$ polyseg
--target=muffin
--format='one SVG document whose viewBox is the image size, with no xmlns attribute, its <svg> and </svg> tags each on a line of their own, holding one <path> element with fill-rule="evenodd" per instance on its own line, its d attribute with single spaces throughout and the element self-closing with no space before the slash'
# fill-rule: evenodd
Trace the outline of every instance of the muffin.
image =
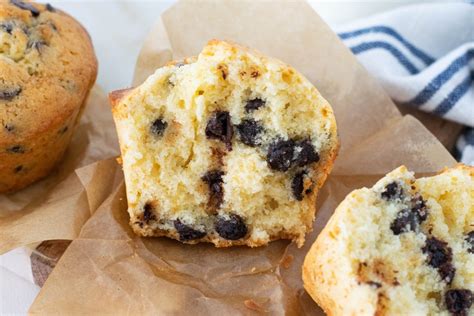
<svg viewBox="0 0 474 316">
<path fill-rule="evenodd" d="M 63 155 L 70 140 L 90 89 L 94 83 L 97 72 L 97 64 L 90 38 L 82 26 L 73 18 L 49 5 L 18 1 L 1 1 L 0 6 L 0 80 L 0 193 L 10 192 L 20 189 L 45 176 L 54 168 Z"/>
<path fill-rule="evenodd" d="M 187 243 L 210 242 L 219 247 L 237 245 L 260 246 L 276 239 L 292 239 L 301 247 L 314 219 L 316 196 L 332 167 L 338 147 L 336 124 L 331 107 L 310 82 L 294 69 L 277 60 L 265 56 L 260 53 L 229 42 L 213 40 L 208 43 L 198 57 L 172 63 L 159 69 L 136 89 L 113 92 L 110 96 L 122 154 L 131 226 L 136 233 L 143 236 L 167 236 Z"/>
<path fill-rule="evenodd" d="M 304 286 L 313 299 L 330 315 L 474 315 L 473 301 L 474 285 L 474 168 L 460 165 L 435 176 L 417 179 L 403 166 L 386 175 L 370 189 L 364 188 L 351 192 L 339 206 L 305 258 L 303 269 Z"/>
</svg>

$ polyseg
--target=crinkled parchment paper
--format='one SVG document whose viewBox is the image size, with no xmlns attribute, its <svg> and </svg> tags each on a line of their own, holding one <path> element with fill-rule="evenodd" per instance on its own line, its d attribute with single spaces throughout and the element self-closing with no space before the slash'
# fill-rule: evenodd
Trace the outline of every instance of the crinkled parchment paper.
<svg viewBox="0 0 474 316">
<path fill-rule="evenodd" d="M 454 164 L 454 160 L 432 134 L 418 121 L 410 116 L 402 116 L 381 88 L 356 61 L 354 57 L 309 5 L 301 1 L 283 2 L 243 1 L 185 1 L 177 4 L 164 13 L 146 40 L 137 63 L 135 83 L 139 83 L 156 68 L 170 60 L 198 54 L 206 42 L 211 38 L 229 39 L 258 49 L 291 64 L 309 78 L 334 107 L 342 146 L 333 172 L 320 194 L 318 212 L 313 233 L 308 236 L 305 246 L 300 249 L 286 241 L 273 242 L 269 246 L 253 249 L 242 247 L 218 249 L 206 244 L 191 246 L 164 238 L 143 239 L 134 236 L 129 227 L 125 193 L 120 168 L 113 160 L 102 161 L 80 169 L 66 179 L 68 188 L 77 187 L 76 191 L 67 190 L 68 196 L 54 194 L 44 202 L 45 215 L 37 215 L 28 222 L 32 231 L 44 220 L 57 216 L 55 220 L 30 237 L 30 241 L 40 240 L 50 231 L 49 237 L 73 238 L 91 210 L 97 209 L 83 227 L 50 276 L 30 310 L 31 314 L 124 314 L 209 315 L 268 313 L 321 315 L 322 313 L 303 290 L 300 272 L 304 255 L 339 202 L 353 189 L 373 184 L 382 175 L 402 164 L 419 173 L 430 173 Z M 72 217 L 70 207 L 76 211 Z"/>
</svg>

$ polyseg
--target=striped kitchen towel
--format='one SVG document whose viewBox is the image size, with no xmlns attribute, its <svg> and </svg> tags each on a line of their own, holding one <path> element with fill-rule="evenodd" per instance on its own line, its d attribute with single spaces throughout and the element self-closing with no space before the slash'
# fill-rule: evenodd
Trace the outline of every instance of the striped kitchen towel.
<svg viewBox="0 0 474 316">
<path fill-rule="evenodd" d="M 394 101 L 399 104 L 406 104 L 427 112 L 431 112 L 444 118 L 466 125 L 466 129 L 458 140 L 455 157 L 466 164 L 474 165 L 474 2 L 439 2 L 437 3 L 410 5 L 335 28 L 340 37 L 356 56 L 361 63 L 377 78 Z"/>
</svg>

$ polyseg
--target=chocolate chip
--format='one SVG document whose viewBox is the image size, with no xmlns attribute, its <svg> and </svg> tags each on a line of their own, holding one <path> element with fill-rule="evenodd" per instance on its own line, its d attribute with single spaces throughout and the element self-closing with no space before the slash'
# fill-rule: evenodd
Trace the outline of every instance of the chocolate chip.
<svg viewBox="0 0 474 316">
<path fill-rule="evenodd" d="M 423 253 L 427 255 L 427 263 L 432 267 L 438 269 L 438 273 L 440 274 L 442 280 L 446 281 L 449 285 L 451 283 L 454 277 L 455 273 L 455 269 L 452 263 L 452 250 L 447 243 L 440 240 L 434 237 L 429 237 L 426 241 L 425 245 L 422 249 Z"/>
<path fill-rule="evenodd" d="M 403 188 L 396 182 L 392 182 L 387 185 L 384 190 L 381 194 L 382 198 L 386 200 L 390 200 L 401 199 L 403 195 Z"/>
<path fill-rule="evenodd" d="M 213 170 L 206 173 L 201 179 L 206 183 L 207 183 L 210 191 L 210 197 L 209 204 L 212 209 L 217 209 L 222 205 L 224 193 L 223 188 L 223 181 L 222 177 L 224 174 L 224 172 L 217 170 Z"/>
<path fill-rule="evenodd" d="M 8 34 L 12 34 L 13 29 L 14 27 L 14 23 L 10 21 L 6 21 L 1 23 L 0 24 L 0 30 L 1 30 L 8 33 Z"/>
<path fill-rule="evenodd" d="M 207 124 L 205 131 L 207 138 L 212 139 L 217 139 L 225 143 L 228 150 L 232 149 L 231 143 L 233 134 L 233 129 L 229 112 L 225 111 L 219 111 L 212 114 Z"/>
<path fill-rule="evenodd" d="M 298 201 L 302 201 L 303 200 L 304 180 L 306 173 L 305 171 L 301 171 L 296 174 L 293 178 L 291 184 L 291 188 L 294 196 Z"/>
<path fill-rule="evenodd" d="M 447 283 L 447 284 L 451 284 L 455 276 L 456 269 L 453 267 L 452 263 L 447 264 L 442 265 L 438 268 L 438 272 L 441 277 L 441 279 Z"/>
<path fill-rule="evenodd" d="M 438 239 L 434 237 L 429 237 L 426 241 L 425 245 L 422 249 L 424 253 L 428 255 L 428 264 L 433 267 L 437 268 L 446 263 L 452 260 L 452 252 L 447 243 Z"/>
<path fill-rule="evenodd" d="M 9 87 L 5 88 L 0 88 L 0 100 L 5 100 L 9 101 L 20 94 L 22 90 L 21 87 Z"/>
<path fill-rule="evenodd" d="M 290 167 L 295 166 L 302 167 L 318 161 L 320 159 L 318 154 L 315 150 L 310 140 L 306 140 L 297 142 L 293 140 L 282 140 L 280 139 L 273 142 L 269 147 L 267 154 L 267 161 L 272 169 L 283 171 L 287 171 Z"/>
<path fill-rule="evenodd" d="M 280 140 L 275 141 L 269 146 L 267 154 L 267 163 L 269 164 L 270 168 L 275 170 L 282 171 L 286 171 L 290 168 L 293 161 L 293 158 L 295 146 L 295 142 L 292 140 Z"/>
<path fill-rule="evenodd" d="M 395 235 L 399 235 L 402 233 L 412 231 L 417 231 L 419 226 L 419 218 L 416 212 L 413 212 L 409 209 L 404 209 L 399 211 L 395 219 L 392 223 L 390 227 L 392 231 Z"/>
<path fill-rule="evenodd" d="M 25 152 L 25 149 L 20 145 L 14 145 L 14 146 L 7 148 L 7 152 L 12 153 L 18 153 L 20 154 Z"/>
<path fill-rule="evenodd" d="M 248 231 L 247 227 L 243 219 L 239 216 L 235 214 L 230 214 L 228 219 L 221 216 L 217 217 L 216 223 L 215 224 L 215 228 L 218 234 L 225 239 L 230 240 L 237 240 L 245 237 Z"/>
<path fill-rule="evenodd" d="M 450 289 L 445 294 L 445 301 L 448 311 L 454 315 L 458 316 L 463 316 L 468 314 L 467 312 L 473 303 L 474 298 L 473 294 L 470 290 L 466 289 Z"/>
<path fill-rule="evenodd" d="M 255 99 L 248 100 L 245 106 L 245 111 L 248 112 L 254 111 L 265 105 L 265 101 L 259 98 L 255 98 Z"/>
<path fill-rule="evenodd" d="M 249 146 L 254 147 L 260 144 L 259 137 L 264 130 L 262 126 L 253 119 L 245 119 L 238 125 L 236 127 L 240 140 L 245 144 Z"/>
<path fill-rule="evenodd" d="M 45 7 L 47 11 L 52 12 L 56 12 L 56 10 L 51 4 L 47 3 L 46 3 Z"/>
<path fill-rule="evenodd" d="M 18 0 L 11 0 L 10 2 L 21 9 L 30 11 L 34 18 L 40 15 L 40 11 L 34 6 L 32 4 L 28 3 Z"/>
<path fill-rule="evenodd" d="M 163 136 L 164 132 L 168 125 L 168 123 L 161 118 L 159 118 L 154 121 L 153 122 L 150 127 L 150 132 L 156 136 L 160 136 L 159 137 Z"/>
<path fill-rule="evenodd" d="M 474 255 L 474 231 L 470 231 L 472 232 L 468 233 L 466 239 L 465 239 L 468 244 L 468 252 L 473 253 Z"/>
<path fill-rule="evenodd" d="M 176 62 L 174 66 L 178 68 L 179 68 L 185 65 L 185 63 L 183 62 L 177 62 L 177 64 Z"/>
<path fill-rule="evenodd" d="M 11 132 L 15 130 L 15 126 L 11 124 L 5 124 L 4 127 L 6 131 Z"/>
<path fill-rule="evenodd" d="M 14 168 L 14 172 L 17 173 L 18 173 L 23 170 L 23 166 L 22 165 L 18 165 L 20 166 L 17 166 Z"/>
<path fill-rule="evenodd" d="M 179 240 L 181 241 L 185 241 L 194 240 L 202 238 L 206 235 L 206 232 L 201 231 L 194 229 L 191 227 L 183 223 L 178 219 L 174 221 L 174 226 L 177 231 L 179 235 Z"/>
<path fill-rule="evenodd" d="M 293 160 L 296 165 L 302 167 L 315 162 L 318 162 L 320 158 L 318 154 L 315 150 L 310 140 L 305 140 L 300 142 L 296 143 L 295 150 L 295 156 Z"/>
<path fill-rule="evenodd" d="M 399 212 L 390 227 L 394 234 L 398 235 L 402 233 L 411 231 L 418 232 L 419 226 L 423 221 L 427 219 L 427 208 L 426 204 L 421 195 L 417 194 L 412 198 L 411 203 L 411 209 L 404 209 Z"/>
<path fill-rule="evenodd" d="M 418 217 L 420 222 L 421 222 L 427 219 L 428 213 L 428 209 L 426 205 L 426 201 L 424 200 L 420 194 L 416 194 L 411 200 L 411 206 L 412 212 L 416 213 Z"/>
<path fill-rule="evenodd" d="M 150 223 L 148 222 L 152 221 L 156 220 L 156 217 L 153 212 L 154 207 L 152 203 L 151 202 L 147 202 L 144 206 L 143 219 L 146 223 Z"/>
</svg>

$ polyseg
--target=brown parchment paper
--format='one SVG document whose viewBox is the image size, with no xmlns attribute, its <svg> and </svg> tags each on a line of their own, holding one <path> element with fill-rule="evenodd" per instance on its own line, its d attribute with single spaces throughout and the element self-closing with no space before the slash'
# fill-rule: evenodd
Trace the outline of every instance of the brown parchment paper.
<svg viewBox="0 0 474 316">
<path fill-rule="evenodd" d="M 98 160 L 116 156 L 118 152 L 118 145 L 113 123 L 105 93 L 96 85 L 91 92 L 86 107 L 63 160 L 52 174 L 40 181 L 17 193 L 8 195 L 0 195 L 0 254 L 21 246 L 50 239 L 73 239 L 77 237 L 83 225 L 97 207 L 97 205 L 90 204 L 84 187 L 74 170 Z M 107 195 L 101 197 L 103 202 Z"/>
<path fill-rule="evenodd" d="M 129 227 L 125 192 L 120 167 L 112 160 L 102 161 L 76 171 L 74 180 L 81 183 L 89 205 L 99 206 L 66 251 L 30 309 L 30 314 L 171 315 L 222 315 L 231 314 L 322 315 L 321 311 L 302 288 L 301 265 L 305 254 L 339 202 L 353 189 L 372 184 L 384 174 L 402 164 L 419 173 L 431 173 L 456 163 L 445 148 L 421 123 L 411 116 L 402 116 L 381 88 L 356 61 L 354 57 L 309 5 L 301 1 L 270 2 L 256 1 L 183 1 L 176 4 L 163 14 L 147 38 L 137 62 L 135 83 L 139 83 L 156 68 L 171 60 L 197 54 L 208 40 L 213 38 L 228 39 L 256 48 L 269 55 L 282 59 L 306 75 L 329 101 L 335 110 L 342 147 L 333 172 L 320 193 L 314 230 L 307 238 L 305 246 L 300 249 L 286 241 L 273 242 L 269 246 L 251 249 L 243 247 L 217 249 L 208 244 L 186 245 L 164 238 L 137 238 Z"/>
</svg>

